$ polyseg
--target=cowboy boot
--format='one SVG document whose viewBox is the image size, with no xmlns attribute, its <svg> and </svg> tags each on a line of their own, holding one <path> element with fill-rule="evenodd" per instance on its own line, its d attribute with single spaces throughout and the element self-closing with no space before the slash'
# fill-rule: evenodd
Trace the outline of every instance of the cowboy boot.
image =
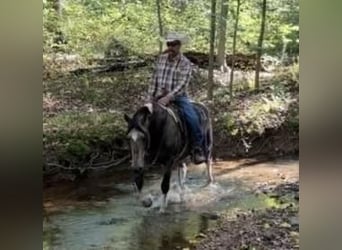
<svg viewBox="0 0 342 250">
<path fill-rule="evenodd" d="M 206 159 L 204 155 L 203 150 L 202 148 L 197 146 L 197 147 L 194 148 L 193 157 L 194 164 L 196 164 L 197 165 L 202 163 L 206 161 Z"/>
</svg>

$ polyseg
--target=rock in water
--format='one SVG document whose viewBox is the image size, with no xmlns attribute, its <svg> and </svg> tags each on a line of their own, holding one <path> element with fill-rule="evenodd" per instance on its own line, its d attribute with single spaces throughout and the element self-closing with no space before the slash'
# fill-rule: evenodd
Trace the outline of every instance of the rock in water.
<svg viewBox="0 0 342 250">
<path fill-rule="evenodd" d="M 150 207 L 151 206 L 153 202 L 151 197 L 149 196 L 145 197 L 144 197 L 141 202 L 142 202 L 143 206 L 146 207 Z"/>
</svg>

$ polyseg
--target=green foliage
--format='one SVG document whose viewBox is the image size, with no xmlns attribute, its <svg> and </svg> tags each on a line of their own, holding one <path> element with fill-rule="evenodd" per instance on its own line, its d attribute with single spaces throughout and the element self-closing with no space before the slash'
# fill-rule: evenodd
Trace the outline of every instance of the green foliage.
<svg viewBox="0 0 342 250">
<path fill-rule="evenodd" d="M 111 148 L 113 138 L 123 138 L 125 127 L 122 117 L 123 112 L 134 110 L 141 103 L 150 74 L 148 69 L 127 71 L 120 73 L 72 75 L 65 73 L 72 69 L 62 60 L 52 75 L 50 68 L 55 54 L 60 51 L 81 56 L 77 66 L 85 67 L 83 59 L 114 52 L 122 55 L 152 53 L 158 52 L 159 33 L 155 0 L 138 1 L 134 0 L 104 0 L 100 1 L 84 0 L 72 0 L 64 1 L 62 15 L 57 15 L 50 0 L 43 0 L 44 69 L 50 75 L 44 79 L 44 95 L 47 104 L 44 108 L 44 151 L 47 157 L 55 157 L 52 161 L 66 160 L 70 162 L 87 162 L 91 154 L 98 151 L 101 146 Z M 221 131 L 230 136 L 244 136 L 252 134 L 263 134 L 266 130 L 286 125 L 294 131 L 298 132 L 298 96 L 294 97 L 288 93 L 299 86 L 298 64 L 295 64 L 273 78 L 264 92 L 260 93 L 245 91 L 249 96 L 239 96 L 240 90 L 250 89 L 247 85 L 253 85 L 253 78 L 246 79 L 245 84 L 234 86 L 235 99 L 230 101 L 228 87 L 217 87 L 214 92 L 215 106 L 215 131 Z M 161 1 L 161 14 L 165 32 L 175 30 L 188 34 L 190 42 L 185 49 L 209 52 L 210 1 L 202 0 L 176 1 L 177 0 Z M 288 56 L 298 55 L 299 28 L 299 6 L 297 0 L 286 0 L 282 1 L 268 0 L 264 53 L 274 56 L 283 56 L 283 48 Z M 258 1 L 242 1 L 236 51 L 244 53 L 255 53 L 259 32 L 261 11 Z M 229 11 L 227 23 L 227 52 L 231 53 L 236 1 L 229 1 Z M 203 92 L 202 86 L 198 86 L 199 92 Z"/>
<path fill-rule="evenodd" d="M 296 63 L 292 65 L 291 64 L 290 69 L 291 77 L 292 81 L 297 82 L 295 83 L 299 84 L 299 63 Z"/>
<path fill-rule="evenodd" d="M 96 54 L 103 54 L 107 48 L 114 40 L 129 49 L 130 53 L 151 53 L 157 51 L 159 38 L 156 8 L 154 0 L 138 1 L 115 1 L 105 0 L 101 1 L 79 0 L 64 1 L 62 16 L 58 17 L 52 7 L 52 2 L 44 0 L 43 16 L 44 52 L 51 52 L 52 48 L 60 47 L 68 53 L 74 53 L 89 56 Z M 207 52 L 209 47 L 209 35 L 210 1 L 194 0 L 192 1 L 161 1 L 161 11 L 164 31 L 175 30 L 187 33 L 192 41 L 186 48 Z M 298 54 L 299 24 L 299 6 L 298 1 L 294 0 L 281 1 L 269 0 L 268 5 L 266 28 L 265 47 L 266 53 L 273 55 L 280 55 L 285 41 L 287 45 L 286 52 L 291 55 Z M 260 17 L 260 5 L 254 1 L 243 1 L 241 6 L 240 21 L 237 44 L 237 51 L 250 53 L 255 51 L 259 30 L 255 27 L 259 27 Z M 229 1 L 229 11 L 227 23 L 227 49 L 230 50 L 232 46 L 233 26 L 234 22 L 236 1 Z M 59 31 L 66 39 L 66 44 L 56 46 L 54 39 Z M 221 13 L 218 8 L 217 13 Z M 219 14 L 216 19 L 219 20 Z"/>
<path fill-rule="evenodd" d="M 270 80 L 261 92 L 252 91 L 248 95 L 234 99 L 230 105 L 230 106 L 227 105 L 228 98 L 228 94 L 223 92 L 217 92 L 215 98 L 218 106 L 229 107 L 224 113 L 219 113 L 217 118 L 221 128 L 228 136 L 236 136 L 243 137 L 251 135 L 263 135 L 267 129 L 275 129 L 286 126 L 296 133 L 298 133 L 299 120 L 298 103 L 298 86 L 296 81 L 293 81 L 291 70 L 294 69 L 288 69 Z"/>
<path fill-rule="evenodd" d="M 72 110 L 74 108 L 79 108 L 83 111 L 87 110 L 87 105 L 89 105 L 95 109 L 97 108 L 106 110 L 111 109 L 119 111 L 123 108 L 134 109 L 135 105 L 140 104 L 141 100 L 140 100 L 147 91 L 147 83 L 151 73 L 145 67 L 144 69 L 128 71 L 128 70 L 123 73 L 111 73 L 98 75 L 94 74 L 85 74 L 77 76 L 71 74 L 52 80 L 50 79 L 43 82 L 44 86 L 44 93 L 47 95 L 51 94 L 58 99 L 63 101 L 64 104 L 62 109 Z M 125 98 L 126 102 L 122 104 L 122 98 Z"/>
<path fill-rule="evenodd" d="M 63 25 L 60 21 L 57 15 L 55 10 L 53 8 L 52 2 L 47 0 L 43 0 L 43 38 L 44 44 L 43 49 L 44 53 L 51 53 L 53 47 L 58 46 L 55 42 L 54 39 L 56 35 L 57 32 L 60 31 L 60 26 Z"/>
<path fill-rule="evenodd" d="M 75 76 L 71 74 L 66 74 L 61 77 L 44 81 L 44 93 L 43 97 L 44 119 L 43 131 L 44 151 L 47 158 L 46 162 L 70 162 L 74 164 L 81 164 L 88 161 L 91 154 L 99 152 L 106 162 L 110 156 L 106 155 L 107 150 L 110 151 L 121 146 L 114 142 L 116 137 L 121 142 L 125 139 L 126 123 L 123 119 L 124 112 L 130 113 L 138 107 L 141 103 L 139 96 L 143 95 L 146 90 L 146 83 L 150 73 L 145 69 L 142 70 L 127 71 L 124 73 L 95 74 L 84 74 L 80 76 Z M 119 150 L 117 154 L 123 154 Z"/>
<path fill-rule="evenodd" d="M 99 146 L 106 147 L 110 147 L 115 138 L 122 138 L 124 137 L 126 125 L 122 115 L 106 113 L 92 113 L 88 114 L 84 113 L 62 113 L 52 118 L 44 119 L 43 128 L 43 141 L 45 150 L 50 156 L 54 155 L 61 160 L 67 160 L 70 162 L 76 162 L 84 160 L 93 152 L 96 152 Z"/>
<path fill-rule="evenodd" d="M 226 127 L 230 134 L 234 135 L 238 134 L 245 135 L 256 133 L 260 135 L 264 133 L 267 128 L 271 128 L 278 127 L 284 122 L 285 117 L 280 114 L 288 108 L 289 99 L 284 97 L 280 97 L 275 94 L 269 97 L 263 96 L 259 99 L 261 100 L 256 100 L 252 103 L 247 106 L 242 110 L 230 114 L 225 117 L 226 121 Z"/>
<path fill-rule="evenodd" d="M 285 84 L 287 83 L 292 84 L 296 87 L 298 87 L 299 83 L 299 64 L 297 63 L 295 63 L 287 67 L 283 67 L 278 69 L 278 73 L 276 70 L 275 75 L 276 76 L 272 79 L 272 83 L 275 82 L 280 82 Z"/>
</svg>

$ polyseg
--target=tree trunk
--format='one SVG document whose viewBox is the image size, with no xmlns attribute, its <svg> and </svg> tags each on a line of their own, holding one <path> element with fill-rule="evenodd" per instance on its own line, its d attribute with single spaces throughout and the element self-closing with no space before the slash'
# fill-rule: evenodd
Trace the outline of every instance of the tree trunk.
<svg viewBox="0 0 342 250">
<path fill-rule="evenodd" d="M 262 15 L 260 33 L 258 42 L 257 53 L 256 63 L 255 80 L 255 88 L 258 89 L 259 89 L 260 85 L 259 80 L 259 75 L 261 67 L 261 63 L 262 49 L 263 41 L 264 37 L 266 13 L 266 4 L 267 0 L 263 0 L 262 7 Z"/>
<path fill-rule="evenodd" d="M 239 19 L 240 10 L 241 0 L 237 0 L 237 5 L 235 22 L 234 27 L 233 41 L 232 56 L 232 62 L 230 76 L 230 82 L 229 86 L 230 92 L 230 101 L 232 100 L 233 92 L 234 71 L 235 67 L 235 62 L 236 46 L 236 42 L 237 34 Z"/>
<path fill-rule="evenodd" d="M 67 42 L 67 40 L 66 40 L 61 28 L 60 24 L 59 20 L 60 21 L 62 17 L 63 5 L 63 0 L 53 0 L 52 3 L 53 8 L 55 11 L 57 18 L 58 21 L 55 27 L 53 41 L 54 43 L 53 48 L 57 49 L 58 50 L 62 49 L 63 50 L 60 46 L 60 45 L 68 43 Z"/>
<path fill-rule="evenodd" d="M 53 4 L 54 10 L 55 10 L 58 17 L 61 17 L 62 15 L 62 1 L 64 0 L 54 0 Z"/>
<path fill-rule="evenodd" d="M 284 63 L 286 55 L 286 51 L 288 42 L 284 36 L 283 41 L 282 52 L 280 61 L 282 65 Z"/>
<path fill-rule="evenodd" d="M 216 13 L 216 0 L 212 0 L 211 3 L 211 22 L 210 39 L 210 43 L 209 60 L 208 79 L 208 87 L 207 98 L 212 101 L 213 95 L 214 81 L 213 77 L 214 63 L 214 49 L 215 39 L 216 19 L 215 17 Z"/>
<path fill-rule="evenodd" d="M 161 11 L 160 0 L 156 0 L 157 10 L 158 21 L 159 27 L 159 53 L 162 53 L 163 45 L 162 39 L 163 35 L 163 28 L 161 16 Z"/>
<path fill-rule="evenodd" d="M 225 44 L 226 46 L 226 30 L 227 26 L 228 6 L 228 0 L 221 0 L 221 12 L 219 26 L 219 36 L 218 51 L 217 62 L 223 72 L 228 72 L 228 69 L 226 61 Z"/>
</svg>

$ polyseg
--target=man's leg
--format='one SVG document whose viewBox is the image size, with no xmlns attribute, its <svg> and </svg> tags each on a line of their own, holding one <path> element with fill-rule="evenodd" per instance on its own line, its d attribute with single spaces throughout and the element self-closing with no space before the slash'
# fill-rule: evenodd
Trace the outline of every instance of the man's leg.
<svg viewBox="0 0 342 250">
<path fill-rule="evenodd" d="M 194 160 L 195 164 L 199 164 L 205 161 L 205 158 L 203 152 L 203 140 L 204 138 L 201 130 L 199 117 L 198 116 L 193 106 L 189 100 L 186 96 L 178 96 L 180 97 L 176 97 L 175 102 L 179 107 L 180 108 L 182 113 L 189 128 L 191 133 L 194 146 Z"/>
</svg>

